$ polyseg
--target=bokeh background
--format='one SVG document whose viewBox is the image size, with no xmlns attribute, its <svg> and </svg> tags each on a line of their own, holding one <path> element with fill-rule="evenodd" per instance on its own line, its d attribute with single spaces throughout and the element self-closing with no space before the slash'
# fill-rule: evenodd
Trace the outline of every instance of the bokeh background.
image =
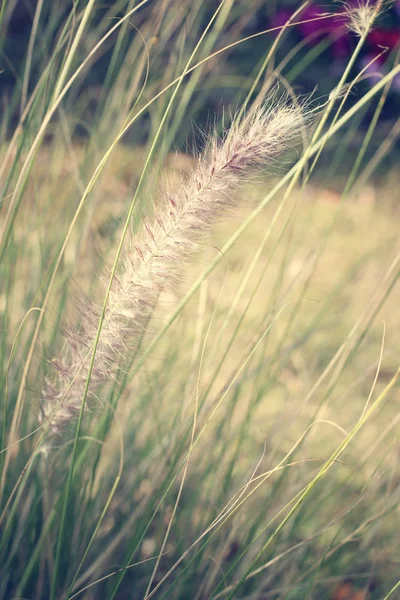
<svg viewBox="0 0 400 600">
<path fill-rule="evenodd" d="M 209 0 L 149 0 L 94 52 L 53 114 L 56 96 L 111 27 L 137 4 L 136 0 L 96 1 L 66 74 L 62 71 L 90 0 L 11 0 L 0 3 L 0 438 L 0 599 L 61 600 L 74 594 L 87 600 L 142 600 L 160 584 L 156 597 L 174 600 L 231 598 L 293 600 L 380 600 L 399 590 L 400 422 L 398 384 L 392 386 L 399 365 L 400 299 L 399 197 L 400 77 L 395 77 L 368 102 L 362 100 L 400 60 L 400 1 L 386 2 L 346 80 L 356 81 L 348 97 L 336 99 L 323 130 L 360 101 L 361 107 L 325 145 L 315 164 L 309 159 L 289 193 L 286 186 L 271 194 L 312 138 L 316 123 L 272 167 L 245 181 L 232 208 L 210 229 L 194 258 L 177 266 L 178 280 L 164 289 L 145 327 L 126 346 L 117 373 L 88 399 L 74 461 L 72 454 L 77 424 L 75 414 L 55 443 L 43 449 L 43 380 L 60 366 L 69 332 L 79 332 L 93 305 L 101 304 L 130 206 L 135 208 L 127 228 L 130 251 L 135 252 L 135 236 L 164 202 L 166 193 L 190 177 L 211 127 L 220 134 L 262 70 L 250 100 L 277 88 L 307 102 L 318 122 L 359 41 L 345 14 L 359 4 L 315 1 L 303 7 L 296 26 L 280 29 L 300 8 L 300 2 L 281 0 L 227 0 L 195 57 L 206 61 L 184 80 L 167 119 L 163 120 L 174 86 L 218 4 Z M 162 130 L 143 180 L 144 163 L 160 126 Z M 196 433 L 205 430 L 192 450 L 191 434 L 197 400 Z M 307 492 L 291 518 L 283 522 L 304 488 Z M 328 462 L 345 439 L 347 445 L 336 461 Z M 189 471 L 181 475 L 190 448 Z M 208 60 L 209 55 L 229 45 L 229 49 Z"/>
<path fill-rule="evenodd" d="M 312 92 L 321 97 L 327 96 L 337 82 L 356 44 L 356 36 L 346 27 L 345 4 L 333 1 L 322 2 L 314 1 L 302 11 L 300 20 L 305 22 L 289 29 L 280 43 L 276 55 L 276 65 L 286 58 L 288 64 L 279 71 L 297 92 L 305 94 Z M 213 74 L 211 89 L 202 89 L 198 94 L 202 100 L 191 104 L 192 111 L 187 115 L 199 124 L 206 125 L 211 114 L 221 111 L 221 106 L 235 104 L 242 95 L 239 88 L 261 63 L 264 52 L 271 39 L 270 33 L 268 39 L 264 36 L 257 37 L 227 53 L 224 59 L 209 63 Z M 369 35 L 352 72 L 353 76 L 363 69 L 365 74 L 350 102 L 374 84 L 378 78 L 387 73 L 394 61 L 400 46 L 400 1 L 384 2 L 384 10 Z M 4 99 L 11 97 L 24 67 L 31 32 L 38 4 L 35 0 L 19 0 L 14 2 L 4 3 L 1 45 L 3 60 L 0 84 Z M 290 0 L 253 0 L 246 2 L 238 0 L 230 13 L 228 26 L 218 41 L 217 47 L 222 47 L 233 38 L 236 30 L 242 36 L 250 36 L 260 31 L 282 26 L 299 7 L 301 3 Z M 166 12 L 173 13 L 173 3 L 166 2 L 164 8 L 161 4 L 154 15 L 152 6 L 145 6 L 135 17 L 134 26 L 139 28 L 147 45 L 162 44 L 166 49 L 160 62 L 150 66 L 149 82 L 156 81 L 172 56 L 179 50 L 181 32 L 177 30 L 164 40 L 168 33 L 161 28 Z M 34 87 L 40 74 L 44 56 L 50 56 L 59 27 L 71 7 L 71 3 L 65 0 L 44 0 L 41 4 L 36 33 L 41 44 L 32 56 L 30 90 Z M 88 107 L 82 116 L 90 124 L 112 54 L 114 35 L 91 66 L 85 78 L 83 93 L 89 95 Z M 400 103 L 400 76 L 394 78 L 380 116 L 380 124 L 375 133 L 373 144 L 378 145 L 388 133 L 398 115 Z M 102 2 L 96 10 L 91 26 L 94 30 L 104 18 L 111 20 L 123 16 L 123 10 L 118 10 L 118 2 Z M 202 1 L 201 22 L 205 25 L 217 5 L 215 0 Z M 182 148 L 190 131 L 190 127 L 179 129 L 175 143 Z M 376 107 L 371 104 L 362 117 L 361 126 L 366 128 Z M 190 42 L 196 39 L 197 28 L 186 27 L 185 38 Z M 158 28 L 157 33 L 148 27 L 149 14 Z M 149 129 L 143 127 L 143 138 L 134 142 L 144 142 Z M 349 0 L 347 6 L 356 7 L 359 0 Z M 85 51 L 85 44 L 79 49 L 82 57 Z M 130 35 L 136 34 L 132 24 Z"/>
</svg>

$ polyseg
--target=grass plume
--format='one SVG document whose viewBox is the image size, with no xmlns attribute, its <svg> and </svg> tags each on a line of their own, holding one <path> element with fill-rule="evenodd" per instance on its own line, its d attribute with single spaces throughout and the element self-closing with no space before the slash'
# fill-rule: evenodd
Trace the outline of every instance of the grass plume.
<svg viewBox="0 0 400 600">
<path fill-rule="evenodd" d="M 374 4 L 369 0 L 359 0 L 355 6 L 344 2 L 345 12 L 348 18 L 345 26 L 352 32 L 361 37 L 367 34 L 371 28 L 375 20 L 382 9 L 383 0 L 379 0 Z"/>
<path fill-rule="evenodd" d="M 163 288 L 173 283 L 189 256 L 198 249 L 199 242 L 219 216 L 238 199 L 237 189 L 260 168 L 273 165 L 276 159 L 293 147 L 309 117 L 307 105 L 272 96 L 238 120 L 234 120 L 220 140 L 215 133 L 210 136 L 203 152 L 197 158 L 195 168 L 181 183 L 174 192 L 166 192 L 161 206 L 155 209 L 154 219 L 145 219 L 136 236 L 131 239 L 123 257 L 120 273 L 113 283 L 92 374 L 90 391 L 92 395 L 98 385 L 114 377 L 115 366 L 137 330 L 142 329 L 151 309 Z M 60 433 L 79 411 L 88 372 L 88 357 L 96 335 L 100 309 L 87 303 L 82 309 L 80 329 L 69 327 L 60 356 L 52 360 L 52 372 L 46 379 L 42 394 L 42 409 L 41 420 L 48 422 L 53 433 Z"/>
</svg>

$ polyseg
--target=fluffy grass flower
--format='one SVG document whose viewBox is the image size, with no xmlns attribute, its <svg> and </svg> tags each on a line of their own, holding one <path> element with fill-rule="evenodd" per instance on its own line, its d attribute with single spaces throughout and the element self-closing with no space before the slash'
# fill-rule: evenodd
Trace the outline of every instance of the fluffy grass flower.
<svg viewBox="0 0 400 600">
<path fill-rule="evenodd" d="M 94 396 L 99 385 L 113 379 L 117 363 L 126 357 L 128 348 L 137 331 L 143 327 L 160 293 L 166 286 L 174 283 L 185 262 L 199 247 L 201 240 L 218 217 L 238 200 L 238 188 L 262 167 L 276 164 L 280 157 L 293 147 L 309 118 L 309 112 L 305 103 L 296 103 L 274 96 L 242 117 L 233 119 L 232 124 L 219 139 L 216 133 L 210 136 L 202 153 L 197 156 L 193 170 L 185 177 L 173 192 L 166 192 L 160 206 L 155 208 L 153 217 L 143 219 L 140 229 L 129 241 L 122 259 L 118 275 L 113 282 L 94 363 L 88 394 Z M 60 433 L 79 411 L 88 374 L 90 352 L 96 337 L 100 308 L 87 304 L 81 307 L 80 328 L 69 327 L 66 334 L 64 345 L 58 358 L 52 361 L 50 374 L 46 378 L 42 396 L 42 421 L 48 423 L 53 433 Z"/>
<path fill-rule="evenodd" d="M 373 3 L 369 0 L 359 0 L 355 6 L 348 3 L 344 3 L 345 12 L 347 16 L 346 27 L 351 31 L 361 37 L 367 33 L 371 28 L 375 20 L 382 9 L 383 0 L 379 0 L 375 3 Z"/>
</svg>

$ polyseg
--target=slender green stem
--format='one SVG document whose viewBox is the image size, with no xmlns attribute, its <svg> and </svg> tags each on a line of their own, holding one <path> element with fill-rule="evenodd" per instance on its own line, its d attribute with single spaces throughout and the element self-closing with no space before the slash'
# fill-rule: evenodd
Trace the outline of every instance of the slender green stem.
<svg viewBox="0 0 400 600">
<path fill-rule="evenodd" d="M 400 589 L 400 580 L 399 580 L 383 599 L 384 600 L 388 600 L 394 593 L 395 592 Z"/>
<path fill-rule="evenodd" d="M 52 98 L 52 104 L 56 103 L 63 87 L 77 50 L 82 38 L 87 25 L 96 0 L 89 0 L 84 11 L 82 18 L 75 36 L 56 84 Z"/>
<path fill-rule="evenodd" d="M 239 581 L 226 600 L 233 600 L 238 589 L 252 570 L 253 566 L 265 551 L 272 543 L 282 529 L 299 507 L 310 492 L 325 475 L 330 468 L 336 463 L 347 447 L 360 430 L 375 412 L 385 399 L 388 394 L 396 384 L 400 373 L 400 367 L 391 380 L 372 405 L 359 420 L 351 431 L 316 475 L 303 491 L 287 514 L 283 519 L 272 535 L 268 539 L 256 556 L 252 564 Z"/>
</svg>

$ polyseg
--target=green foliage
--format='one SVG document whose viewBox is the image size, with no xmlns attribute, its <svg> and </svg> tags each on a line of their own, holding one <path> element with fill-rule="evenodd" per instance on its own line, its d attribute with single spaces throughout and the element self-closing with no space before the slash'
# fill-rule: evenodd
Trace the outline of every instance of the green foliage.
<svg viewBox="0 0 400 600">
<path fill-rule="evenodd" d="M 351 79 L 362 36 L 338 81 L 341 89 L 327 99 L 311 100 L 318 124 L 305 131 L 302 152 L 285 155 L 285 164 L 239 190 L 240 205 L 207 239 L 200 259 L 180 267 L 181 284 L 165 288 L 141 329 L 133 331 L 114 376 L 89 394 L 90 369 L 80 411 L 54 439 L 42 414 L 44 380 L 64 348 L 66 332 L 79 328 L 92 300 L 103 306 L 96 342 L 100 339 L 108 292 L 119 274 L 120 254 L 161 200 L 160 180 L 176 187 L 191 159 L 170 152 L 184 139 L 201 150 L 204 139 L 191 126 L 216 99 L 241 110 L 280 83 L 288 89 L 319 55 L 317 51 L 296 61 L 296 52 L 282 71 L 277 57 L 288 30 L 262 34 L 263 53 L 233 72 L 231 55 L 245 57 L 249 47 L 244 35 L 250 19 L 247 2 L 226 0 L 212 11 L 207 3 L 122 0 L 99 10 L 95 2 L 37 4 L 27 52 L 21 60 L 1 118 L 0 293 L 0 434 L 0 599 L 227 598 L 329 598 L 344 580 L 355 590 L 368 590 L 369 598 L 395 597 L 398 584 L 398 362 L 397 340 L 400 261 L 393 189 L 399 184 L 395 174 L 372 178 L 400 133 L 396 122 L 377 149 L 373 146 L 382 110 L 399 66 L 349 104 L 357 82 Z M 13 8 L 3 2 L 0 15 L 4 36 Z M 229 126 L 228 111 L 216 115 L 217 129 Z M 374 115 L 366 132 L 359 124 L 366 110 Z M 103 76 L 100 87 L 91 85 L 95 65 Z M 94 365 L 96 346 L 88 349 L 88 360 Z"/>
</svg>

